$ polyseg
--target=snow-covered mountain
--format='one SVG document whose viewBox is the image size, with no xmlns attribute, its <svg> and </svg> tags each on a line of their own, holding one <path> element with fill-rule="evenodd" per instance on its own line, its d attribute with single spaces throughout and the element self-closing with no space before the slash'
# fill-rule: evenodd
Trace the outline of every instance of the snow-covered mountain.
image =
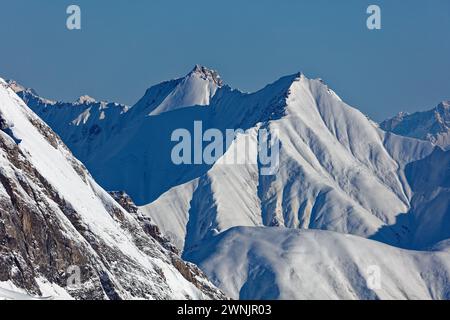
<svg viewBox="0 0 450 320">
<path fill-rule="evenodd" d="M 208 109 L 201 109 L 203 113 L 194 115 L 198 108 L 162 115 L 169 120 L 160 125 L 162 117 L 152 120 L 151 125 L 144 123 L 132 140 L 138 140 L 151 127 L 154 133 L 160 132 L 160 137 L 147 142 L 139 141 L 140 151 L 151 156 L 144 158 L 151 168 L 152 161 L 161 159 L 153 167 L 164 168 L 161 179 L 158 173 L 150 175 L 157 187 L 168 183 L 168 191 L 158 190 L 147 198 L 145 194 L 134 194 L 141 204 L 155 196 L 155 200 L 141 209 L 150 216 L 187 251 L 195 247 L 210 235 L 237 226 L 284 226 L 289 228 L 322 229 L 376 238 L 385 242 L 397 244 L 399 235 L 391 229 L 382 227 L 395 224 L 398 214 L 408 212 L 411 192 L 403 172 L 405 164 L 424 157 L 433 151 L 431 144 L 386 134 L 378 129 L 361 113 L 343 103 L 335 93 L 319 80 L 310 80 L 300 73 L 282 79 L 254 94 L 245 94 L 225 87 L 217 93 Z M 170 160 L 162 156 L 169 153 L 160 146 L 169 141 L 169 133 L 175 128 L 191 128 L 193 120 L 203 119 L 204 126 L 215 128 L 242 128 L 247 131 L 240 140 L 250 139 L 255 150 L 257 145 L 256 132 L 258 127 L 265 126 L 273 135 L 277 135 L 281 143 L 280 161 L 281 165 L 277 174 L 273 176 L 261 176 L 258 164 L 240 165 L 223 165 L 219 162 L 210 167 L 166 168 Z M 130 152 L 128 143 L 124 149 L 118 152 L 118 156 L 122 157 Z M 126 171 L 136 179 L 140 180 L 145 189 L 145 178 Z M 109 167 L 118 160 L 107 160 L 101 167 Z M 161 156 L 151 150 L 164 150 Z M 231 145 L 230 150 L 237 148 Z"/>
<path fill-rule="evenodd" d="M 235 298 L 448 298 L 447 278 L 450 262 L 444 242 L 448 237 L 448 194 L 437 179 L 425 190 L 420 190 L 420 174 L 437 156 L 446 158 L 447 154 L 437 154 L 432 143 L 385 132 L 359 111 L 347 105 L 320 79 L 309 79 L 301 73 L 284 77 L 254 93 L 244 93 L 224 85 L 218 74 L 203 67 L 197 67 L 185 77 L 151 87 L 137 104 L 121 114 L 103 137 L 73 139 L 73 132 L 85 136 L 94 124 L 72 123 L 77 116 L 67 116 L 66 128 L 55 126 L 56 131 L 88 168 L 105 190 L 125 190 L 139 206 L 139 215 L 151 218 L 183 253 L 183 257 L 199 264 L 215 284 Z M 177 165 L 171 161 L 171 150 L 177 144 L 170 139 L 175 129 L 183 128 L 194 134 L 194 121 L 202 121 L 203 131 L 213 127 L 225 133 L 227 129 L 243 129 L 242 133 L 228 146 L 224 156 L 213 164 Z M 274 175 L 262 175 L 260 159 L 260 129 L 265 129 L 281 143 L 279 168 Z M 358 273 L 371 260 L 386 272 L 388 284 L 383 292 L 375 293 L 367 287 Z M 385 257 L 404 256 L 411 271 L 400 278 L 402 271 L 393 261 L 382 260 L 385 251 L 390 253 Z M 244 164 L 227 164 L 226 158 L 248 153 L 250 160 Z M 299 266 L 298 250 L 305 250 L 309 265 Z M 29 106 L 51 124 L 39 103 Z M 448 168 L 442 160 L 442 166 L 434 168 L 438 177 Z M 315 284 L 325 280 L 324 290 L 311 291 Z M 323 268 L 315 275 L 302 267 L 316 269 L 319 264 Z M 302 285 L 290 278 L 302 274 Z M 420 253 L 399 249 L 394 246 L 424 251 Z M 318 245 L 328 246 L 322 254 Z M 433 271 L 433 276 L 423 275 Z"/>
<path fill-rule="evenodd" d="M 5 81 L 0 78 L 0 299 L 24 299 L 29 298 L 76 299 L 205 299 L 224 298 L 225 296 L 209 282 L 198 268 L 182 261 L 148 218 L 143 217 L 132 210 L 127 211 L 97 184 L 85 168 L 71 153 L 56 134 L 24 104 Z M 72 275 L 80 275 L 79 282 L 73 280 Z M 114 194 L 117 199 L 124 198 L 123 194 Z M 79 103 L 95 104 L 91 100 Z M 56 114 L 52 108 L 49 113 Z"/>
<path fill-rule="evenodd" d="M 427 252 L 409 251 L 359 237 L 326 231 L 282 228 L 235 227 L 221 233 L 202 245 L 190 258 L 198 263 L 214 282 L 233 298 L 250 299 L 406 299 L 450 299 L 450 245 L 444 244 L 438 249 Z"/>
<path fill-rule="evenodd" d="M 450 101 L 443 101 L 435 108 L 431 110 L 423 112 L 418 112 L 411 114 L 402 112 L 396 116 L 381 123 L 380 126 L 383 130 L 395 133 L 396 134 L 415 138 L 429 141 L 441 147 L 446 150 L 450 149 Z"/>
<path fill-rule="evenodd" d="M 450 299 L 450 205 L 450 151 L 445 152 L 437 148 L 428 157 L 408 164 L 405 170 L 413 194 L 410 210 L 406 213 L 397 215 L 395 225 L 387 225 L 380 230 L 392 230 L 401 237 L 401 247 L 412 248 L 428 248 L 420 251 L 407 250 L 370 240 L 331 231 L 301 230 L 290 228 L 235 227 L 211 237 L 193 250 L 185 254 L 185 258 L 196 262 L 220 288 L 233 298 L 252 299 Z M 373 270 L 379 270 L 380 287 L 368 289 Z"/>
<path fill-rule="evenodd" d="M 8 81 L 9 85 L 27 104 L 37 114 L 57 133 L 61 136 L 72 152 L 85 163 L 89 162 L 96 163 L 98 154 L 95 150 L 107 144 L 113 139 L 117 142 L 117 136 L 123 136 L 124 141 L 130 135 L 121 131 L 138 125 L 150 115 L 155 115 L 191 106 L 204 106 L 209 105 L 211 99 L 219 88 L 224 84 L 217 73 L 204 67 L 196 65 L 192 71 L 185 77 L 164 82 L 150 88 L 129 113 L 130 107 L 121 104 L 104 102 L 99 102 L 88 96 L 83 96 L 74 102 L 58 102 L 40 97 L 33 89 L 26 88 L 14 81 Z"/>
<path fill-rule="evenodd" d="M 223 84 L 223 82 L 217 72 L 206 68 L 202 66 L 196 65 L 192 71 L 185 77 L 165 82 L 150 88 L 136 105 L 133 111 L 140 113 L 146 113 L 150 115 L 158 115 L 162 113 L 172 111 L 186 107 L 198 105 L 199 106 L 205 106 L 209 105 L 211 99 Z"/>
<path fill-rule="evenodd" d="M 98 102 L 94 99 L 88 96 L 82 96 L 74 102 L 60 102 L 40 97 L 33 89 L 26 88 L 14 81 L 7 81 L 10 88 L 16 92 L 18 96 L 22 98 L 25 103 L 32 108 L 34 112 L 40 116 L 54 131 L 64 137 L 64 141 L 69 147 L 72 152 L 78 157 L 85 157 L 99 145 L 104 144 L 110 137 L 120 124 L 121 116 L 129 110 L 129 107 L 121 104 L 104 102 L 105 101 Z"/>
</svg>

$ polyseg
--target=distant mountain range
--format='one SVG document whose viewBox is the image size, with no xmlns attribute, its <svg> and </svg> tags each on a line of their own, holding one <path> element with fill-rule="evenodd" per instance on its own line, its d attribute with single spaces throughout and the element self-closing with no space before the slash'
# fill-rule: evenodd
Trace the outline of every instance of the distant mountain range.
<svg viewBox="0 0 450 320">
<path fill-rule="evenodd" d="M 381 123 L 380 126 L 383 130 L 395 133 L 396 134 L 415 138 L 429 141 L 441 147 L 446 150 L 450 149 L 450 101 L 443 101 L 434 109 L 427 111 L 410 114 L 402 112 L 396 116 Z"/>
<path fill-rule="evenodd" d="M 131 218 L 155 223 L 167 239 L 166 247 L 175 246 L 185 260 L 198 264 L 213 283 L 232 298 L 255 299 L 354 299 L 450 299 L 450 263 L 450 152 L 448 148 L 448 103 L 443 103 L 433 111 L 410 115 L 402 115 L 378 125 L 344 102 L 320 79 L 310 79 L 300 73 L 284 77 L 254 93 L 245 93 L 227 86 L 216 72 L 197 65 L 187 76 L 152 86 L 135 105 L 130 107 L 112 103 L 98 102 L 86 96 L 73 103 L 56 102 L 46 99 L 14 82 L 8 84 L 58 135 L 104 189 L 129 195 L 137 205 Z M 227 129 L 243 129 L 242 133 L 229 145 L 224 157 L 248 152 L 253 161 L 243 164 L 223 164 L 222 158 L 213 164 L 177 165 L 171 161 L 171 151 L 176 143 L 170 138 L 175 129 L 183 128 L 194 134 L 195 121 L 201 121 L 205 130 L 213 128 L 225 133 Z M 279 168 L 274 175 L 262 175 L 258 133 L 263 127 L 281 144 Z M 367 286 L 368 271 L 375 265 L 381 270 L 381 287 L 374 289 Z M 209 297 L 216 297 L 220 294 L 208 287 Z"/>
</svg>

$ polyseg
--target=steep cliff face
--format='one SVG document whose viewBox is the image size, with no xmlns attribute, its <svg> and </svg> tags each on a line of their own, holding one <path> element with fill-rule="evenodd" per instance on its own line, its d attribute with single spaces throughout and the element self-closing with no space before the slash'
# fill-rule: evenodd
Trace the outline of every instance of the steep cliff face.
<svg viewBox="0 0 450 320">
<path fill-rule="evenodd" d="M 0 132 L 0 297 L 7 298 L 24 296 L 87 299 L 203 299 L 226 298 L 223 294 L 209 283 L 196 266 L 184 262 L 173 252 L 163 247 L 156 236 L 159 232 L 155 226 L 150 233 L 138 219 L 120 205 L 94 181 L 83 165 L 71 154 L 56 134 L 35 115 L 13 91 L 0 78 L 0 117 L 2 124 Z M 150 221 L 146 221 L 148 227 L 152 225 Z"/>
</svg>

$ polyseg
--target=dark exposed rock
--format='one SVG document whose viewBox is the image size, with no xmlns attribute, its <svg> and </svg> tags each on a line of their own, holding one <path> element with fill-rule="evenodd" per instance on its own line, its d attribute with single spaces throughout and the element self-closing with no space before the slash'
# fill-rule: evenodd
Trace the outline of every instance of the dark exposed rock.
<svg viewBox="0 0 450 320">
<path fill-rule="evenodd" d="M 111 191 L 110 194 L 125 210 L 133 214 L 146 234 L 150 236 L 162 245 L 166 249 L 173 253 L 179 255 L 178 249 L 171 243 L 169 239 L 162 234 L 158 226 L 152 222 L 148 216 L 143 215 L 139 213 L 139 208 L 135 204 L 129 195 L 122 191 Z"/>
<path fill-rule="evenodd" d="M 138 208 L 133 201 L 129 195 L 122 191 L 112 191 L 108 193 L 126 210 L 131 213 L 136 213 L 138 212 Z"/>
<path fill-rule="evenodd" d="M 48 197 L 56 202 L 61 210 L 68 215 L 73 214 L 70 209 L 45 180 L 22 155 L 18 147 L 7 143 L 4 136 L 0 135 L 0 148 L 7 151 L 8 158 L 15 168 L 21 171 L 25 176 L 18 176 L 19 185 L 0 172 L 0 182 L 10 198 L 0 198 L 1 207 L 0 214 L 0 239 L 2 239 L 0 247 L 0 259 L 4 263 L 0 263 L 0 281 L 12 280 L 18 287 L 24 288 L 31 293 L 40 295 L 41 293 L 34 279 L 39 275 L 63 287 L 66 285 L 65 272 L 72 265 L 80 266 L 86 279 L 97 283 L 94 292 L 81 292 L 79 298 L 104 298 L 98 277 L 95 276 L 95 271 L 89 264 L 89 259 L 82 245 L 76 243 L 67 238 L 62 231 L 64 227 L 52 215 L 57 214 L 48 202 Z M 37 206 L 31 206 L 24 198 L 23 191 L 28 198 L 35 202 Z M 37 185 L 39 189 L 31 188 L 30 180 Z"/>
<path fill-rule="evenodd" d="M 194 264 L 183 261 L 179 256 L 180 253 L 176 247 L 171 243 L 169 239 L 162 234 L 158 226 L 153 223 L 150 218 L 139 213 L 139 210 L 129 195 L 122 191 L 120 192 L 116 191 L 110 193 L 115 200 L 125 209 L 129 212 L 134 214 L 146 234 L 150 236 L 162 245 L 166 249 L 170 252 L 170 256 L 171 262 L 184 278 L 195 285 L 199 289 L 204 292 L 209 292 L 210 294 L 214 294 L 213 290 L 203 282 L 206 278 L 205 274 L 196 266 Z M 119 212 L 117 212 L 116 217 L 119 221 L 124 221 L 121 217 Z M 130 228 L 130 226 L 121 226 L 125 228 Z"/>
</svg>

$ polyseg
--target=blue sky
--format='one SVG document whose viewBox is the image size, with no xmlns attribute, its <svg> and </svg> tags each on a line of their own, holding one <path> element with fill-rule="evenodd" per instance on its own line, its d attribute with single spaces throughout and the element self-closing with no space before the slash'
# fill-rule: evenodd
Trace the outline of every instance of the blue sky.
<svg viewBox="0 0 450 320">
<path fill-rule="evenodd" d="M 361 110 L 376 120 L 381 120 L 400 111 L 414 111 L 434 107 L 439 101 L 450 98 L 450 0 L 390 0 L 386 1 L 346 0 L 282 0 L 278 1 L 258 0 L 236 1 L 192 0 L 188 1 L 146 0 L 57 0 L 0 0 L 0 77 L 15 79 L 27 86 L 33 87 L 43 96 L 63 100 L 72 100 L 85 93 L 97 98 L 132 104 L 138 100 L 150 85 L 186 74 L 196 63 L 217 69 L 226 83 L 244 91 L 254 91 L 284 75 L 302 71 L 308 76 L 323 78 L 345 101 Z M 69 4 L 78 4 L 82 10 L 82 31 L 68 31 L 66 27 L 66 9 Z M 382 10 L 382 31 L 369 31 L 366 27 L 366 10 L 369 4 L 378 4 Z"/>
</svg>

